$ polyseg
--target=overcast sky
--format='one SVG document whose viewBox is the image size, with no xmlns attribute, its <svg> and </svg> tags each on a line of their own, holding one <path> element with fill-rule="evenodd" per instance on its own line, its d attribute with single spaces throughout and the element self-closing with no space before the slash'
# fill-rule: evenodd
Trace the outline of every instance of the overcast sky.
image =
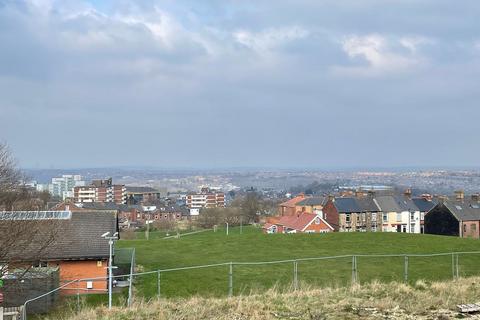
<svg viewBox="0 0 480 320">
<path fill-rule="evenodd" d="M 24 168 L 122 166 L 195 167 L 313 167 L 480 166 L 480 19 L 480 1 L 404 0 L 345 0 L 195 1 L 113 0 L 108 1 L 46 0 L 0 0 L 0 139 L 7 142 Z"/>
</svg>

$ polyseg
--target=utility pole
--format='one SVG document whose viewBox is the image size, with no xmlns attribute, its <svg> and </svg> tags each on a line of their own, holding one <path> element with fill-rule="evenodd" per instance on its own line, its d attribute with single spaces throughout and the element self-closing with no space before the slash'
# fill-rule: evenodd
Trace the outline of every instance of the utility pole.
<svg viewBox="0 0 480 320">
<path fill-rule="evenodd" d="M 109 309 L 111 309 L 112 305 L 112 293 L 113 267 L 113 251 L 114 241 L 118 240 L 118 232 L 114 232 L 113 236 L 109 236 L 111 232 L 107 232 L 101 236 L 107 240 L 108 240 L 109 246 L 109 253 L 108 274 L 109 274 L 108 281 L 108 291 L 109 295 L 108 299 L 109 305 Z"/>
</svg>

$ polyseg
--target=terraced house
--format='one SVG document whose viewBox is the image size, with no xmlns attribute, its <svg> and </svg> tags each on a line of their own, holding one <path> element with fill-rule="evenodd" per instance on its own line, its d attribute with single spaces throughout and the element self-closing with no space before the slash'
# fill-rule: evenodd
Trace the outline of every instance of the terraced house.
<svg viewBox="0 0 480 320">
<path fill-rule="evenodd" d="M 387 232 L 419 233 L 423 232 L 423 225 L 421 219 L 421 213 L 419 209 L 411 199 L 407 197 L 401 196 L 386 195 L 375 197 L 376 202 L 382 212 L 382 231 Z"/>
<path fill-rule="evenodd" d="M 456 199 L 448 199 L 441 201 L 431 210 L 425 215 L 425 233 L 441 235 L 445 235 L 458 236 L 466 238 L 471 238 L 480 239 L 480 198 L 478 195 L 474 195 L 469 199 L 458 198 Z"/>
<path fill-rule="evenodd" d="M 328 200 L 323 209 L 323 213 L 326 221 L 330 222 L 330 221 L 338 220 L 336 230 L 344 232 L 352 232 L 359 231 L 361 232 L 370 231 L 374 232 L 381 231 L 382 219 L 381 210 L 376 203 L 373 197 L 368 196 L 360 198 L 350 197 L 342 197 L 334 198 L 332 197 Z"/>
</svg>

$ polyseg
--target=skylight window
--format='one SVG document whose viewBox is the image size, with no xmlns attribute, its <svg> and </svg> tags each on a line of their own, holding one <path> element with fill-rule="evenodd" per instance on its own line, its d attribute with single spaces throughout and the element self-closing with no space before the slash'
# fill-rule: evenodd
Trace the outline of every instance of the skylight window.
<svg viewBox="0 0 480 320">
<path fill-rule="evenodd" d="M 455 205 L 456 209 L 458 210 L 462 210 L 462 207 L 458 205 Z"/>
</svg>

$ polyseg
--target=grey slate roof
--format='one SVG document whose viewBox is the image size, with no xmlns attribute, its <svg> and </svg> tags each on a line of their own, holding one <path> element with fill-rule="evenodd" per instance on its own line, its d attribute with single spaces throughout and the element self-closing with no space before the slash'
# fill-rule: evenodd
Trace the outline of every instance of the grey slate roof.
<svg viewBox="0 0 480 320">
<path fill-rule="evenodd" d="M 355 198 L 335 198 L 334 204 L 337 209 L 339 213 L 350 213 L 361 212 L 361 209 L 358 204 Z"/>
<path fill-rule="evenodd" d="M 326 202 L 326 197 L 309 197 L 297 203 L 296 206 L 309 206 L 324 205 Z"/>
<path fill-rule="evenodd" d="M 412 200 L 422 213 L 423 212 L 427 212 L 431 210 L 437 203 L 435 200 L 430 201 L 423 198 L 412 198 Z"/>
<path fill-rule="evenodd" d="M 113 202 L 90 202 L 86 203 L 82 203 L 82 208 L 92 210 L 113 210 L 126 211 L 130 211 L 131 209 L 135 209 L 139 211 L 142 211 L 143 209 L 141 205 L 135 205 L 117 204 Z"/>
<path fill-rule="evenodd" d="M 403 211 L 400 206 L 399 204 L 394 197 L 394 196 L 389 195 L 387 196 L 381 196 L 375 197 L 375 199 L 378 204 L 380 208 L 383 212 L 399 212 Z"/>
<path fill-rule="evenodd" d="M 18 235 L 18 241 L 23 244 L 17 248 L 17 252 L 10 252 L 12 259 L 30 260 L 33 256 L 38 260 L 72 260 L 97 259 L 109 257 L 109 248 L 108 241 L 100 236 L 107 232 L 113 233 L 117 232 L 118 228 L 117 216 L 116 211 L 72 211 L 70 219 L 26 220 L 18 220 L 14 221 L 5 219 L 0 221 L 0 232 L 6 232 L 5 230 L 12 227 L 12 223 L 19 224 L 24 224 L 25 228 L 30 228 L 34 230 L 45 230 L 42 233 L 33 235 L 26 232 Z M 52 243 L 43 251 L 41 255 L 35 253 L 41 250 L 45 243 Z M 47 238 L 53 239 L 53 241 L 47 242 Z"/>
<path fill-rule="evenodd" d="M 480 203 L 476 201 L 467 200 L 461 201 L 449 201 L 444 202 L 445 207 L 456 216 L 458 220 L 468 221 L 471 220 L 480 220 Z"/>
<path fill-rule="evenodd" d="M 361 212 L 379 212 L 380 210 L 379 208 L 371 197 L 367 197 L 363 198 L 360 198 L 356 199 L 357 203 L 361 210 Z"/>
</svg>

